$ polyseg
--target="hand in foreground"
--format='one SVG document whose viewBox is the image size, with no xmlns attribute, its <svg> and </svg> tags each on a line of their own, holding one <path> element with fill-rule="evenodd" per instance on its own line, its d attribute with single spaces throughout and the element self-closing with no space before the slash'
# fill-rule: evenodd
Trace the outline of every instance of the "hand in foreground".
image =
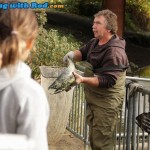
<svg viewBox="0 0 150 150">
<path fill-rule="evenodd" d="M 83 83 L 83 80 L 85 78 L 80 75 L 74 72 L 73 73 L 73 74 L 75 78 L 77 84 Z"/>
</svg>

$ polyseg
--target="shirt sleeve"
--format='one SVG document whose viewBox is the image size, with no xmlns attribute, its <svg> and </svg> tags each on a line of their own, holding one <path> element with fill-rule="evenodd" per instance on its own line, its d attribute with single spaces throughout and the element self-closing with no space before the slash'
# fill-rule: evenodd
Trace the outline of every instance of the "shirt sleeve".
<svg viewBox="0 0 150 150">
<path fill-rule="evenodd" d="M 128 61 L 125 53 L 124 50 L 117 48 L 110 48 L 110 49 L 107 54 L 107 58 L 106 56 L 103 62 L 103 67 L 107 67 L 115 65 L 123 65 L 128 66 Z M 124 70 L 121 69 L 115 69 L 111 71 L 107 71 L 101 74 L 102 75 L 98 77 L 99 83 L 99 87 L 109 88 L 116 84 L 116 82 L 120 73 Z"/>
<path fill-rule="evenodd" d="M 99 83 L 99 87 L 108 88 L 110 88 L 116 84 L 116 81 L 120 72 L 118 70 L 117 72 L 113 72 L 113 74 L 109 73 L 101 76 L 99 78 L 98 76 Z"/>
</svg>

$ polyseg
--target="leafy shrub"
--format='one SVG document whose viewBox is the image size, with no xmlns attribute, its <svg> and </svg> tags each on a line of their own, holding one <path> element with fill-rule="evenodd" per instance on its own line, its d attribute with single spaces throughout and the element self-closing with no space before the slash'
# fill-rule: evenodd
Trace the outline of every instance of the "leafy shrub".
<svg viewBox="0 0 150 150">
<path fill-rule="evenodd" d="M 39 24 L 39 34 L 36 41 L 35 46 L 31 52 L 30 58 L 28 59 L 27 63 L 30 65 L 33 72 L 32 73 L 33 78 L 38 78 L 40 73 L 39 66 L 45 65 L 48 66 L 64 66 L 64 64 L 62 60 L 64 55 L 69 51 L 72 50 L 77 49 L 80 45 L 80 43 L 75 40 L 72 35 L 63 36 L 61 32 L 57 30 L 52 29 L 46 30 L 44 27 L 45 24 L 47 20 L 45 11 L 40 12 L 42 13 L 37 13 L 38 20 Z"/>
<path fill-rule="evenodd" d="M 135 32 L 140 31 L 138 32 L 142 32 L 142 29 L 136 25 L 132 18 L 132 15 L 130 13 L 126 12 L 125 15 L 125 29 L 126 31 L 130 31 L 134 32 L 133 31 Z"/>
<path fill-rule="evenodd" d="M 99 11 L 101 7 L 102 1 L 102 0 L 78 0 L 74 1 L 76 0 L 67 0 L 64 2 L 66 6 L 62 11 L 68 12 L 74 14 L 81 15 L 79 16 L 93 17 L 93 15 Z"/>
<path fill-rule="evenodd" d="M 131 18 L 131 20 L 133 20 L 137 26 L 138 26 L 142 29 L 146 31 L 150 31 L 150 5 L 144 0 L 127 0 L 126 5 L 126 12 L 130 14 Z"/>
</svg>

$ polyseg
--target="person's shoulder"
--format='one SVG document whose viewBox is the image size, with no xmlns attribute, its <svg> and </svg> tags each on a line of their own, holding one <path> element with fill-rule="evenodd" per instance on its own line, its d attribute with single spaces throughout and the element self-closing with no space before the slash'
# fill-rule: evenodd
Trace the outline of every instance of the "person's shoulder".
<svg viewBox="0 0 150 150">
<path fill-rule="evenodd" d="M 96 45 L 94 44 L 98 43 L 99 40 L 95 38 L 90 39 L 87 43 L 87 45 Z"/>
<path fill-rule="evenodd" d="M 33 79 L 29 77 L 23 77 L 25 78 L 21 78 L 14 83 L 15 86 L 20 86 L 22 83 L 22 86 L 26 87 L 27 86 L 30 88 L 35 87 L 33 86 L 41 87 L 40 84 Z"/>
<path fill-rule="evenodd" d="M 106 47 L 108 47 L 114 49 L 124 49 L 125 51 L 125 46 L 126 44 L 124 39 L 116 35 L 114 35 L 109 41 L 106 45 Z"/>
<path fill-rule="evenodd" d="M 93 39 L 89 39 L 91 40 L 89 42 L 93 43 L 91 42 L 97 42 L 99 40 L 95 38 L 91 38 Z"/>
<path fill-rule="evenodd" d="M 20 79 L 14 83 L 12 85 L 13 90 L 18 97 L 23 96 L 28 98 L 29 97 L 40 97 L 45 96 L 44 90 L 43 89 L 40 84 L 31 78 L 23 78 L 21 79 Z"/>
</svg>

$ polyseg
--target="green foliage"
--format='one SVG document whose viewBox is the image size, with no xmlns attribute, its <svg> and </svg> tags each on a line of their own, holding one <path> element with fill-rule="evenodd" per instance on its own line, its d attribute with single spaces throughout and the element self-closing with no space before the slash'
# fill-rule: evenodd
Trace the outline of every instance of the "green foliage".
<svg viewBox="0 0 150 150">
<path fill-rule="evenodd" d="M 146 66 L 144 67 L 139 69 L 138 72 L 139 77 L 150 78 L 150 66 Z"/>
<path fill-rule="evenodd" d="M 132 62 L 130 62 L 130 65 L 127 71 L 127 75 L 132 76 L 136 76 L 146 78 L 150 78 L 150 65 L 140 68 L 137 66 L 139 65 L 137 65 Z"/>
<path fill-rule="evenodd" d="M 75 41 L 75 40 L 72 35 L 68 34 L 69 35 L 64 36 L 60 31 L 52 29 L 48 30 L 45 29 L 44 26 L 46 22 L 46 14 L 43 10 L 42 12 L 37 14 L 39 23 L 39 34 L 36 41 L 35 46 L 35 47 L 31 53 L 30 60 L 29 58 L 28 63 L 31 67 L 33 72 L 32 74 L 33 78 L 38 78 L 40 73 L 39 66 L 45 65 L 48 66 L 62 66 L 64 65 L 62 60 L 64 55 L 69 51 L 72 50 L 79 48 L 80 44 L 79 42 Z"/>
<path fill-rule="evenodd" d="M 150 31 L 150 7 L 149 3 L 145 0 L 127 0 L 126 5 L 126 9 L 127 15 L 129 12 L 130 16 L 130 19 L 140 28 L 145 31 Z"/>
<path fill-rule="evenodd" d="M 36 13 L 38 23 L 40 27 L 39 29 L 43 29 L 43 28 L 47 21 L 47 16 L 44 10 L 43 9 L 40 13 Z M 39 33 L 40 33 L 40 32 L 39 31 Z"/>
<path fill-rule="evenodd" d="M 26 0 L 29 2 L 33 2 L 42 3 L 46 2 L 55 4 L 56 3 L 62 3 L 66 0 L 35 0 L 37 1 L 33 0 Z"/>
<path fill-rule="evenodd" d="M 125 29 L 126 31 L 130 31 L 134 32 L 141 31 L 140 27 L 139 27 L 135 24 L 131 18 L 132 18 L 132 15 L 131 14 L 126 12 L 125 15 Z"/>
<path fill-rule="evenodd" d="M 81 15 L 79 16 L 93 17 L 93 16 L 96 12 L 100 10 L 102 2 L 102 0 L 66 0 L 65 3 L 67 5 L 62 11 L 68 12 L 74 14 Z"/>
</svg>

